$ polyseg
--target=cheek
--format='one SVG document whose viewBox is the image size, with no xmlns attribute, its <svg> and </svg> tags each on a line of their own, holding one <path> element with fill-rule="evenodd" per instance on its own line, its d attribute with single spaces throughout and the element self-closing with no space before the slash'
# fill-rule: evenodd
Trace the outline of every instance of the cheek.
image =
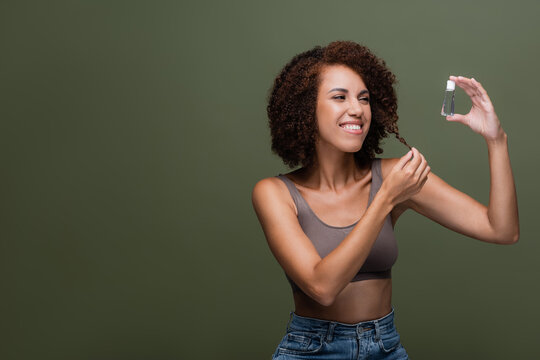
<svg viewBox="0 0 540 360">
<path fill-rule="evenodd" d="M 372 114 L 371 109 L 372 108 L 368 107 L 365 112 L 365 118 L 369 121 L 368 124 L 370 125 L 372 121 Z"/>
<path fill-rule="evenodd" d="M 324 128 L 329 129 L 336 125 L 337 118 L 335 112 L 330 111 L 327 109 L 322 109 L 319 111 L 317 111 L 316 116 L 316 121 L 319 128 L 322 129 Z"/>
<path fill-rule="evenodd" d="M 365 112 L 366 112 L 366 116 L 370 119 L 371 119 L 371 106 L 367 106 Z"/>
</svg>

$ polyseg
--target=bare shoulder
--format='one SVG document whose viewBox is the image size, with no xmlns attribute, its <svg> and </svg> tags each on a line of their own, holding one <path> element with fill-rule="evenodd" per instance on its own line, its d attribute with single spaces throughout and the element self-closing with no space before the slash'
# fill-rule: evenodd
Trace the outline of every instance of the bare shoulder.
<svg viewBox="0 0 540 360">
<path fill-rule="evenodd" d="M 395 165 L 400 159 L 401 158 L 381 158 L 381 169 L 383 180 L 392 169 Z"/>
<path fill-rule="evenodd" d="M 281 192 L 281 187 L 279 183 L 280 181 L 282 184 L 282 181 L 276 177 L 267 177 L 269 178 L 264 178 L 258 181 L 254 186 L 252 192 L 252 200 L 255 205 L 260 205 L 258 204 L 266 199 L 266 198 L 278 196 Z"/>
<path fill-rule="evenodd" d="M 260 207 L 275 207 L 277 204 L 279 208 L 284 205 L 292 208 L 295 214 L 297 214 L 296 206 L 295 205 L 284 182 L 276 176 L 260 179 L 254 186 L 252 192 L 252 200 L 253 206 L 256 212 L 262 209 Z"/>
</svg>

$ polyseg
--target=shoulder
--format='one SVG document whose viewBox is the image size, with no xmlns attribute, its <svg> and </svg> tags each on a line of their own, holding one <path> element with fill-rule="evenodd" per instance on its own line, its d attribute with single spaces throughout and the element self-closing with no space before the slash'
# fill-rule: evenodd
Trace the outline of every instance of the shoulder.
<svg viewBox="0 0 540 360">
<path fill-rule="evenodd" d="M 284 181 L 277 176 L 270 176 L 272 177 L 267 177 L 259 180 L 255 183 L 253 187 L 252 194 L 253 195 L 257 194 L 258 195 L 277 192 L 282 192 L 287 189 Z M 287 175 L 286 173 L 282 175 Z"/>
<path fill-rule="evenodd" d="M 251 196 L 254 209 L 257 213 L 264 207 L 276 208 L 276 209 L 282 206 L 287 206 L 293 208 L 296 214 L 296 207 L 284 181 L 275 176 L 271 176 L 257 181 L 253 187 Z"/>
<path fill-rule="evenodd" d="M 381 164 L 381 169 L 383 181 L 392 169 L 400 159 L 401 158 L 380 158 Z"/>
<path fill-rule="evenodd" d="M 253 187 L 252 192 L 252 200 L 256 200 L 279 193 L 282 186 L 281 184 L 285 185 L 282 180 L 275 176 L 268 177 L 257 181 Z"/>
</svg>

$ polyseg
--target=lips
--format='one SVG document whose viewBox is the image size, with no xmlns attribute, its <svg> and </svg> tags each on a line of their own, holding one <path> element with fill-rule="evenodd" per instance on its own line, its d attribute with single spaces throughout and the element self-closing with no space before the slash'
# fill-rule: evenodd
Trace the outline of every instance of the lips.
<svg viewBox="0 0 540 360">
<path fill-rule="evenodd" d="M 348 124 L 358 125 L 363 126 L 362 122 L 360 121 L 354 121 L 350 120 L 352 121 L 345 121 L 339 124 L 339 126 L 342 126 Z"/>
<path fill-rule="evenodd" d="M 359 122 L 345 122 L 338 125 L 342 128 L 341 129 L 348 133 L 355 134 L 362 134 L 363 132 L 363 124 L 362 124 Z M 345 126 L 350 125 L 360 126 L 360 128 L 354 127 L 356 128 L 348 128 Z"/>
</svg>

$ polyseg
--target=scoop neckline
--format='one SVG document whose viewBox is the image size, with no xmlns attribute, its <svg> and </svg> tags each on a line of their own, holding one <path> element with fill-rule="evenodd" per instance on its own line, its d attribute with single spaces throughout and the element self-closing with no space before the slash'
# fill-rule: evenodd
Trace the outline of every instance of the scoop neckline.
<svg viewBox="0 0 540 360">
<path fill-rule="evenodd" d="M 310 212 L 313 216 L 318 221 L 323 225 L 330 228 L 339 229 L 346 229 L 355 226 L 361 219 L 360 217 L 357 221 L 350 225 L 344 226 L 336 226 L 330 225 L 321 220 L 313 210 L 297 188 L 295 183 L 290 179 L 283 174 L 279 174 L 291 182 L 295 188 L 298 194 Z M 373 176 L 375 161 L 378 159 L 373 159 L 371 166 L 371 173 L 372 179 L 369 186 L 370 186 L 368 201 L 368 203 L 364 213 L 365 214 L 370 205 L 372 200 L 373 184 Z"/>
</svg>

